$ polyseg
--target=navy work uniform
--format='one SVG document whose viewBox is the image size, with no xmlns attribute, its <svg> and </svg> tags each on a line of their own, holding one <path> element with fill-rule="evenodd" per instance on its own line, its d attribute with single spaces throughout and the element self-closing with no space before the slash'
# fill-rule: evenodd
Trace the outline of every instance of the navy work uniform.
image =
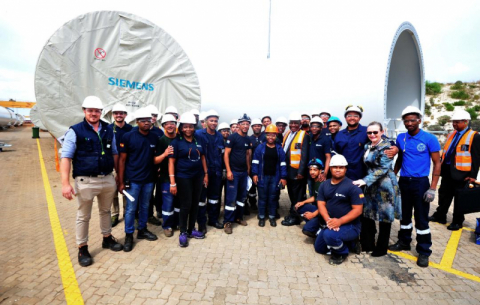
<svg viewBox="0 0 480 305">
<path fill-rule="evenodd" d="M 420 254 L 424 255 L 428 257 L 432 252 L 430 248 L 432 244 L 428 218 L 429 212 L 430 204 L 423 199 L 424 194 L 429 190 L 430 186 L 429 178 L 431 159 L 431 153 L 440 152 L 440 144 L 435 136 L 424 131 L 420 130 L 416 135 L 412 136 L 408 133 L 399 134 L 396 141 L 396 145 L 399 149 L 399 155 L 402 159 L 399 184 L 402 200 L 402 217 L 400 229 L 398 236 L 399 241 L 406 245 L 410 245 L 412 240 L 411 235 L 413 229 L 412 218 L 412 211 L 414 208 L 415 225 L 417 236 L 417 240 L 416 251 Z"/>
<path fill-rule="evenodd" d="M 264 132 L 262 132 L 257 138 L 253 133 L 250 137 L 250 138 L 252 145 L 252 156 L 253 156 L 257 147 L 262 143 L 266 142 L 266 137 Z M 255 206 L 257 202 L 257 187 L 253 182 L 252 185 L 249 190 L 248 193 L 248 200 L 250 204 L 250 205 Z"/>
<path fill-rule="evenodd" d="M 200 198 L 198 210 L 198 216 L 197 220 L 199 227 L 199 231 L 204 231 L 207 221 L 206 213 L 208 213 L 208 224 L 214 226 L 218 221 L 220 210 L 220 204 L 219 206 L 223 170 L 222 168 L 222 164 L 224 148 L 224 141 L 221 133 L 217 131 L 212 135 L 208 133 L 206 128 L 195 131 L 195 137 L 201 144 L 205 153 L 208 170 L 208 188 L 203 187 Z"/>
<path fill-rule="evenodd" d="M 335 145 L 334 149 L 336 153 L 344 156 L 348 163 L 347 171 L 346 175 L 349 179 L 354 180 L 362 179 L 366 175 L 367 171 L 366 165 L 363 161 L 364 149 L 365 144 L 369 141 L 367 134 L 367 127 L 363 126 L 359 124 L 357 128 L 349 131 L 347 128 L 339 131 L 334 139 Z"/>
</svg>

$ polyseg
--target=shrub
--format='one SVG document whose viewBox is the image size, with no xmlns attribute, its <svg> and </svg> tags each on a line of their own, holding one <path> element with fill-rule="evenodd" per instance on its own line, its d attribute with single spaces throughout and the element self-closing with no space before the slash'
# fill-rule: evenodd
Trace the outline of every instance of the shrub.
<svg viewBox="0 0 480 305">
<path fill-rule="evenodd" d="M 466 106 L 470 107 L 471 105 L 472 107 L 473 103 L 469 101 L 467 101 L 465 105 Z"/>
<path fill-rule="evenodd" d="M 476 111 L 480 111 L 480 105 L 476 105 L 473 107 L 471 108 L 474 109 Z"/>
<path fill-rule="evenodd" d="M 476 120 L 478 116 L 478 114 L 477 114 L 475 109 L 473 108 L 468 108 L 466 109 L 465 109 L 470 115 L 471 116 L 471 120 Z"/>
<path fill-rule="evenodd" d="M 470 127 L 475 131 L 480 131 L 480 120 L 472 120 L 470 123 Z"/>
<path fill-rule="evenodd" d="M 480 97 L 479 95 L 474 95 L 473 98 L 473 100 L 478 100 Z"/>
<path fill-rule="evenodd" d="M 437 121 L 440 126 L 444 126 L 450 121 L 451 117 L 447 115 L 442 115 L 444 116 L 440 116 L 437 120 Z"/>
<path fill-rule="evenodd" d="M 426 94 L 429 95 L 435 95 L 441 93 L 441 90 L 442 84 L 438 83 L 439 82 L 434 82 L 432 83 L 428 81 L 427 80 L 425 85 L 426 89 Z"/>
<path fill-rule="evenodd" d="M 428 130 L 433 131 L 442 131 L 445 129 L 442 126 L 438 125 L 431 125 L 427 127 Z"/>
<path fill-rule="evenodd" d="M 447 111 L 454 111 L 455 109 L 455 108 L 452 104 L 448 103 L 443 103 L 443 104 L 445 107 Z"/>
<path fill-rule="evenodd" d="M 468 87 L 472 89 L 474 88 L 477 88 L 477 86 L 473 84 L 468 85 Z"/>
<path fill-rule="evenodd" d="M 450 87 L 450 89 L 455 90 L 460 90 L 464 88 L 463 82 L 460 81 L 456 81 L 454 85 Z"/>
<path fill-rule="evenodd" d="M 432 97 L 430 97 L 429 101 L 431 106 L 434 106 L 435 104 L 434 98 Z"/>
<path fill-rule="evenodd" d="M 466 102 L 462 100 L 461 101 L 457 101 L 452 104 L 455 106 L 465 106 L 466 104 Z"/>
<path fill-rule="evenodd" d="M 462 99 L 464 100 L 469 98 L 469 94 L 467 93 L 463 90 L 458 90 L 460 91 L 452 91 L 450 96 L 453 98 L 458 99 Z"/>
<path fill-rule="evenodd" d="M 425 115 L 428 116 L 432 115 L 431 110 L 430 108 L 427 109 L 426 107 L 425 111 Z"/>
</svg>

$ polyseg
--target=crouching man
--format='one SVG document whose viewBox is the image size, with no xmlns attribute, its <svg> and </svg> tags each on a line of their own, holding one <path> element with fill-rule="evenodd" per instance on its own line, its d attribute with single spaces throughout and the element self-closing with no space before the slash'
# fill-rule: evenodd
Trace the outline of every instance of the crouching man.
<svg viewBox="0 0 480 305">
<path fill-rule="evenodd" d="M 318 190 L 317 200 L 318 208 L 320 214 L 326 222 L 327 228 L 320 231 L 317 237 L 314 245 L 315 251 L 322 254 L 326 254 L 331 251 L 330 264 L 339 265 L 346 259 L 349 253 L 348 246 L 354 242 L 359 236 L 361 227 L 359 217 L 362 213 L 363 205 L 365 201 L 364 196 L 360 188 L 356 187 L 351 179 L 345 177 L 348 163 L 342 155 L 336 155 L 331 158 L 330 167 L 332 178 L 327 180 L 321 184 Z"/>
</svg>

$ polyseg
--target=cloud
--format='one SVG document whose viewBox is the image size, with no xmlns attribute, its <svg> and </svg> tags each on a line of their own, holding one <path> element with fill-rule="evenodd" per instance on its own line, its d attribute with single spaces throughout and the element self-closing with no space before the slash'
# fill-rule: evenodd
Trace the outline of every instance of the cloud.
<svg viewBox="0 0 480 305">
<path fill-rule="evenodd" d="M 34 76 L 32 73 L 26 72 L 22 72 L 12 69 L 0 69 L 0 100 L 6 100 L 13 99 L 19 101 L 34 101 L 33 96 L 34 98 L 34 89 L 32 85 Z"/>
<path fill-rule="evenodd" d="M 460 62 L 457 62 L 455 65 L 449 68 L 449 74 L 456 75 L 460 75 L 465 73 L 466 72 L 470 71 L 470 67 Z"/>
</svg>

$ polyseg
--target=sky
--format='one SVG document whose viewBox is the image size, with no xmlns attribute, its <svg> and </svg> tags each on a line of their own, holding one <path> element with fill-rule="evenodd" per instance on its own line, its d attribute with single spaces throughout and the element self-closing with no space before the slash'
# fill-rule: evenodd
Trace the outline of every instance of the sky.
<svg viewBox="0 0 480 305">
<path fill-rule="evenodd" d="M 413 24 L 419 37 L 423 55 L 425 79 L 438 82 L 480 81 L 480 1 L 293 1 L 272 0 L 271 35 L 271 57 L 267 59 L 269 12 L 269 0 L 253 0 L 207 1 L 203 0 L 147 1 L 63 1 L 55 0 L 33 1 L 4 1 L 0 7 L 0 100 L 35 101 L 34 77 L 37 60 L 42 48 L 53 33 L 66 22 L 82 14 L 99 10 L 125 11 L 149 20 L 165 30 L 181 45 L 193 64 L 199 78 L 202 97 L 202 110 L 215 109 L 221 114 L 221 122 L 240 117 L 245 111 L 254 118 L 266 114 L 287 116 L 291 111 L 316 112 L 322 109 L 333 109 L 338 116 L 345 105 L 359 103 L 366 105 L 366 111 L 376 112 L 382 105 L 388 57 L 395 32 L 402 22 L 408 21 Z"/>
</svg>

